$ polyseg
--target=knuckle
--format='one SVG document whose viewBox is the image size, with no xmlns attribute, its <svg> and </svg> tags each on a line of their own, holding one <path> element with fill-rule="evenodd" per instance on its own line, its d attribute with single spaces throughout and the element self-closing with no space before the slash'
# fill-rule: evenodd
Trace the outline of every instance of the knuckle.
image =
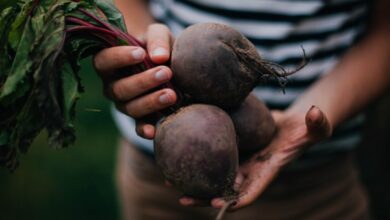
<svg viewBox="0 0 390 220">
<path fill-rule="evenodd" d="M 127 55 L 122 51 L 114 51 L 111 56 L 107 56 L 105 59 L 105 62 L 109 62 L 110 63 L 110 67 L 114 69 L 117 69 L 124 66 L 132 64 L 132 60 L 131 56 Z"/>
<path fill-rule="evenodd" d="M 146 111 L 148 114 L 153 112 L 157 110 L 158 109 L 158 105 L 157 98 L 154 97 L 154 95 L 151 95 L 147 97 L 145 101 L 145 107 Z"/>
<path fill-rule="evenodd" d="M 129 115 L 130 117 L 137 118 L 138 116 L 138 112 L 137 112 L 135 107 L 133 106 L 131 102 L 130 102 L 126 104 L 125 103 L 124 111 L 125 109 L 125 114 Z"/>
<path fill-rule="evenodd" d="M 152 87 L 153 83 L 153 78 L 146 77 L 142 77 L 144 78 L 141 78 L 141 80 L 139 80 L 137 84 L 136 84 L 139 90 L 142 91 L 146 91 L 150 89 Z"/>
<path fill-rule="evenodd" d="M 142 104 L 143 111 L 141 116 L 147 115 L 152 113 L 158 110 L 159 110 L 159 103 L 156 101 L 159 99 L 157 99 L 155 94 L 151 95 L 150 95 L 146 97 L 145 96 L 144 102 Z"/>
<path fill-rule="evenodd" d="M 128 115 L 134 118 L 139 118 L 147 114 L 151 111 L 152 107 L 153 104 L 151 103 L 149 98 L 147 97 L 140 98 L 140 99 L 135 101 L 129 102 L 125 105 L 126 107 L 126 111 Z"/>
<path fill-rule="evenodd" d="M 120 81 L 117 82 L 112 84 L 111 83 L 111 88 L 113 96 L 115 97 L 112 97 L 119 101 L 124 101 L 126 92 L 126 86 L 125 88 L 124 84 L 120 83 Z"/>
<path fill-rule="evenodd" d="M 153 94 L 152 94 L 141 97 L 133 101 L 129 102 L 125 104 L 125 110 L 126 114 L 134 118 L 139 118 L 152 113 L 158 110 L 162 107 L 159 103 L 158 100 L 159 94 L 157 93 Z"/>
</svg>

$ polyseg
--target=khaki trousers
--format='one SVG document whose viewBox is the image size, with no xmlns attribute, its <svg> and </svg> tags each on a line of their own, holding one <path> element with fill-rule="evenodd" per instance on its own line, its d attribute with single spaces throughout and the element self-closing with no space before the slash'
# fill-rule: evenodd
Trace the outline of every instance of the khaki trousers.
<svg viewBox="0 0 390 220">
<path fill-rule="evenodd" d="M 337 220 L 364 220 L 369 219 L 367 197 L 359 181 L 353 161 L 353 157 L 349 154 L 343 154 L 329 162 L 315 167 L 297 172 L 281 172 L 278 178 L 274 180 L 264 193 L 250 206 L 224 216 L 226 220 Z M 130 220 L 196 220 L 214 219 L 218 210 L 208 207 L 183 207 L 177 202 L 181 194 L 174 189 L 165 186 L 163 178 L 153 160 L 125 141 L 121 141 L 118 152 L 117 181 L 123 219 Z"/>
</svg>

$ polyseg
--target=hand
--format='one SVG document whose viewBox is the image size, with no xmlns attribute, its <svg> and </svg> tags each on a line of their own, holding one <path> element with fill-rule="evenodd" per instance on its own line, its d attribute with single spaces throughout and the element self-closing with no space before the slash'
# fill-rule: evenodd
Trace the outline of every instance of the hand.
<svg viewBox="0 0 390 220">
<path fill-rule="evenodd" d="M 240 166 L 236 179 L 236 183 L 235 187 L 238 191 L 239 195 L 236 203 L 229 210 L 235 210 L 248 205 L 255 201 L 277 175 L 280 170 L 288 163 L 296 158 L 310 145 L 330 136 L 332 131 L 331 125 L 323 112 L 317 107 L 313 107 L 305 114 L 300 113 L 282 112 L 276 111 L 272 112 L 274 118 L 277 126 L 277 133 L 268 147 L 253 155 L 250 159 Z M 205 202 L 193 198 L 184 197 L 179 200 L 182 205 L 200 205 Z M 222 208 L 226 202 L 223 198 L 215 198 L 211 201 L 211 205 L 216 208 Z"/>
<path fill-rule="evenodd" d="M 157 87 L 169 81 L 172 77 L 172 71 L 166 66 L 161 65 L 156 67 L 133 75 L 120 78 L 117 70 L 141 63 L 145 57 L 146 51 L 140 47 L 130 46 L 119 46 L 102 50 L 94 58 L 94 66 L 103 82 L 105 95 L 116 104 L 117 109 L 126 114 L 136 119 L 137 125 L 136 130 L 139 136 L 150 139 L 154 138 L 155 128 L 153 122 L 145 120 L 145 117 L 174 104 L 178 98 L 172 89 L 167 88 L 155 90 Z M 163 64 L 169 61 L 171 48 L 173 40 L 171 33 L 167 27 L 161 24 L 151 24 L 145 36 L 147 51 L 152 61 L 156 64 Z"/>
</svg>

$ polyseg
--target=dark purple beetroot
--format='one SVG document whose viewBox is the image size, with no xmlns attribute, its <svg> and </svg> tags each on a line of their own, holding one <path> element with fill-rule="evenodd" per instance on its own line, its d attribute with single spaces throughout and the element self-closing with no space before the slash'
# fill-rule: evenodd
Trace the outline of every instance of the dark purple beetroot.
<svg viewBox="0 0 390 220">
<path fill-rule="evenodd" d="M 288 74 L 279 66 L 266 61 L 261 58 L 253 44 L 239 32 L 228 26 L 222 24 L 210 23 L 199 23 L 191 26 L 184 30 L 176 40 L 173 47 L 171 65 L 174 75 L 174 85 L 187 97 L 193 102 L 198 103 L 203 103 L 216 105 L 224 109 L 228 109 L 236 107 L 243 101 L 254 87 L 257 84 L 266 78 L 285 76 Z"/>
<path fill-rule="evenodd" d="M 276 131 L 276 125 L 270 112 L 263 102 L 258 99 L 254 95 L 250 94 L 240 106 L 238 109 L 231 112 L 230 115 L 234 124 L 237 136 L 238 136 L 238 143 L 239 151 L 240 155 L 245 154 L 252 153 L 260 150 L 269 144 L 273 137 Z"/>
<path fill-rule="evenodd" d="M 199 198 L 212 198 L 218 196 L 230 196 L 234 194 L 233 187 L 234 181 L 238 167 L 238 156 L 235 131 L 234 126 L 228 114 L 219 108 L 214 106 L 201 104 L 197 104 L 181 108 L 178 112 L 169 116 L 157 126 L 156 135 L 154 141 L 156 163 L 161 169 L 166 179 L 169 181 L 182 192 L 187 195 Z"/>
</svg>

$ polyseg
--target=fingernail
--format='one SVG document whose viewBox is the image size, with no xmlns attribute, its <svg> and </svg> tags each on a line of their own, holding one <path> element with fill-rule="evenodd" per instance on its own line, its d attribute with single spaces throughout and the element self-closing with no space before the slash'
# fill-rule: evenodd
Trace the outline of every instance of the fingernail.
<svg viewBox="0 0 390 220">
<path fill-rule="evenodd" d="M 166 55 L 168 54 L 168 52 L 165 48 L 159 47 L 155 49 L 154 49 L 152 53 L 153 56 L 157 56 Z"/>
<path fill-rule="evenodd" d="M 155 78 L 160 81 L 164 81 L 168 79 L 169 77 L 167 73 L 165 72 L 167 71 L 165 71 L 161 69 L 162 70 L 157 71 L 155 74 Z"/>
<path fill-rule="evenodd" d="M 131 55 L 133 59 L 138 60 L 142 60 L 144 58 L 144 54 L 145 54 L 143 50 L 141 48 L 137 48 L 137 49 L 131 51 Z"/>
<path fill-rule="evenodd" d="M 164 94 L 159 97 L 159 102 L 162 104 L 168 104 L 172 101 L 171 100 L 168 94 Z"/>
</svg>

